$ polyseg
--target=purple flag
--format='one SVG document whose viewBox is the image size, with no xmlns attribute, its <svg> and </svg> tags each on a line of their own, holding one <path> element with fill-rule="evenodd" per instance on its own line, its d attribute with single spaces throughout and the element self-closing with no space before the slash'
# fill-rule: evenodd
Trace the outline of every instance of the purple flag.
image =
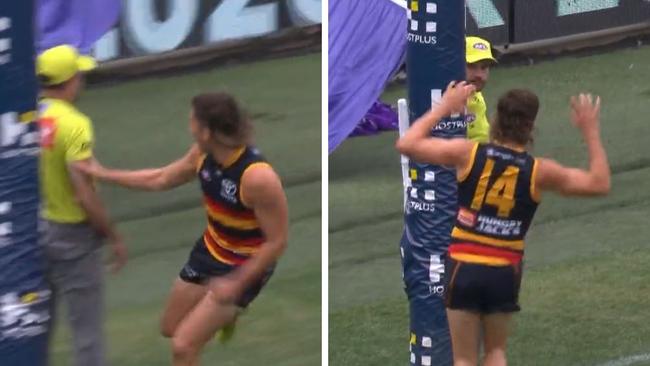
<svg viewBox="0 0 650 366">
<path fill-rule="evenodd" d="M 329 98 L 328 107 L 329 113 L 328 132 L 330 153 L 351 133 L 383 91 L 386 83 L 402 62 L 405 53 L 407 21 L 405 10 L 390 0 L 329 0 Z"/>
<path fill-rule="evenodd" d="M 389 105 L 380 101 L 374 102 L 369 110 L 355 128 L 350 135 L 350 137 L 365 136 L 376 134 L 382 131 L 398 130 L 398 116 L 396 111 Z"/>
<path fill-rule="evenodd" d="M 93 44 L 115 25 L 118 21 L 121 9 L 121 0 L 37 0 L 37 52 L 41 52 L 49 48 L 62 44 L 69 44 L 76 47 L 83 54 L 89 54 Z"/>
</svg>

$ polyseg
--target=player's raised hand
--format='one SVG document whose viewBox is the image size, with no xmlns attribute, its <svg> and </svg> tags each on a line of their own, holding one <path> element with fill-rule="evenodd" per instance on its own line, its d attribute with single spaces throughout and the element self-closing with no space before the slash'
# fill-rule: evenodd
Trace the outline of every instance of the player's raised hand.
<svg viewBox="0 0 650 366">
<path fill-rule="evenodd" d="M 475 92 L 476 88 L 474 85 L 464 81 L 459 82 L 451 81 L 442 97 L 441 106 L 444 107 L 449 114 L 463 113 L 466 106 L 468 98 Z"/>
<path fill-rule="evenodd" d="M 590 94 L 582 93 L 576 96 L 572 96 L 570 101 L 571 109 L 571 117 L 573 124 L 584 132 L 594 130 L 598 130 L 599 126 L 600 105 L 601 101 L 599 96 L 594 97 Z"/>
</svg>

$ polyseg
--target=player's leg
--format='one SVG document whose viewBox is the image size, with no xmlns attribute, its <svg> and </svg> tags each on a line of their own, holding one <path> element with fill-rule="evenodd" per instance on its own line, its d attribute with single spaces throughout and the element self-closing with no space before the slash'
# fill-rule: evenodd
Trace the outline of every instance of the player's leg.
<svg viewBox="0 0 650 366">
<path fill-rule="evenodd" d="M 481 316 L 485 299 L 483 298 L 485 283 L 485 266 L 460 262 L 448 257 L 446 263 L 447 276 L 446 281 L 446 304 L 455 366 L 477 366 L 480 349 Z"/>
<path fill-rule="evenodd" d="M 520 310 L 518 302 L 518 298 L 522 272 L 520 263 L 518 265 L 490 268 L 485 277 L 488 281 L 486 304 L 486 313 L 483 318 L 484 332 L 484 365 L 489 366 L 504 366 L 507 364 L 506 355 L 506 344 L 508 335 L 510 320 L 513 313 Z"/>
<path fill-rule="evenodd" d="M 174 282 L 166 303 L 160 322 L 160 329 L 163 336 L 169 338 L 173 337 L 178 326 L 181 322 L 199 302 L 206 295 L 206 286 L 186 281 L 178 277 Z"/>
<path fill-rule="evenodd" d="M 484 351 L 485 353 L 483 366 L 507 366 L 506 355 L 506 346 L 510 321 L 512 314 L 510 313 L 496 313 L 483 316 L 484 334 Z"/>
<path fill-rule="evenodd" d="M 189 256 L 187 261 L 181 270 L 178 277 L 174 282 L 162 315 L 160 322 L 160 328 L 161 334 L 165 337 L 170 338 L 174 337 L 176 330 L 181 322 L 199 302 L 205 295 L 207 291 L 205 285 L 210 276 L 214 275 L 213 260 L 204 244 L 201 237 L 195 244 Z"/>
<path fill-rule="evenodd" d="M 218 331 L 228 327 L 230 334 L 234 331 L 233 327 L 238 316 L 259 294 L 274 272 L 274 267 L 271 267 L 257 282 L 245 290 L 241 296 L 235 303 L 229 304 L 220 303 L 216 298 L 213 293 L 209 291 L 189 314 L 181 322 L 172 340 L 174 366 L 182 366 L 197 365 L 202 348 Z M 231 267 L 220 275 L 226 274 L 235 267 Z M 222 336 L 228 339 L 232 334 Z M 215 274 L 221 270 L 214 272 Z"/>
<path fill-rule="evenodd" d="M 189 366 L 198 364 L 201 349 L 208 340 L 213 337 L 217 330 L 232 322 L 234 318 L 235 311 L 218 303 L 205 286 L 209 278 L 225 274 L 232 270 L 232 267 L 216 261 L 208 251 L 203 241 L 199 239 L 193 249 L 186 264 L 180 272 L 180 279 L 175 282 L 161 324 L 163 335 L 172 338 L 173 365 L 178 366 Z"/>
<path fill-rule="evenodd" d="M 237 313 L 237 306 L 233 303 L 225 304 L 218 301 L 212 292 L 208 292 L 187 316 L 183 319 L 174 335 L 172 340 L 173 356 L 173 362 L 174 366 L 191 366 L 198 365 L 201 350 L 205 344 L 214 336 L 217 331 L 226 325 L 233 322 Z"/>
<path fill-rule="evenodd" d="M 454 366 L 476 366 L 478 362 L 478 358 L 481 320 L 480 314 L 462 310 L 447 309 L 447 314 L 451 336 L 454 361 Z"/>
<path fill-rule="evenodd" d="M 72 333 L 74 352 L 74 365 L 78 366 L 93 365 L 101 366 L 106 365 L 105 342 L 103 331 L 104 310 L 103 281 L 103 273 L 102 254 L 99 248 L 81 257 L 68 263 L 68 272 L 62 293 L 62 297 L 66 303 L 67 315 Z"/>
<path fill-rule="evenodd" d="M 75 224 L 61 224 L 50 222 L 43 223 L 42 242 L 48 265 L 48 279 L 51 283 L 57 300 L 65 302 L 67 319 L 71 329 L 74 353 L 74 365 L 94 365 L 101 366 L 106 364 L 103 329 L 103 313 L 104 309 L 103 292 L 103 270 L 101 244 L 100 240 L 95 231 L 89 225 Z"/>
</svg>

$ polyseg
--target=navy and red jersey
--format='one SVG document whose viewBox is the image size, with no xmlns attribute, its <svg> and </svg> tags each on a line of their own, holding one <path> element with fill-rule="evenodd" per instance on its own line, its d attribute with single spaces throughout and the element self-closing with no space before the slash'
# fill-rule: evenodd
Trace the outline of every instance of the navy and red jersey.
<svg viewBox="0 0 650 366">
<path fill-rule="evenodd" d="M 258 222 L 252 209 L 245 205 L 245 192 L 242 193 L 241 180 L 246 170 L 254 166 L 269 165 L 256 148 L 247 146 L 238 150 L 226 164 L 220 165 L 208 154 L 201 159 L 198 168 L 198 175 L 203 195 L 203 200 L 207 215 L 208 224 L 203 236 L 204 243 L 213 257 L 222 262 L 231 265 L 241 265 L 256 252 L 265 239 Z"/>
<path fill-rule="evenodd" d="M 537 167 L 537 160 L 523 150 L 519 151 L 495 144 L 478 144 L 474 146 L 468 168 L 459 174 L 458 197 L 459 208 L 455 225 L 452 232 L 452 240 L 449 250 L 450 256 L 457 261 L 498 266 L 517 264 L 522 260 L 524 249 L 524 240 L 540 201 L 539 193 L 535 186 L 535 178 Z"/>
</svg>

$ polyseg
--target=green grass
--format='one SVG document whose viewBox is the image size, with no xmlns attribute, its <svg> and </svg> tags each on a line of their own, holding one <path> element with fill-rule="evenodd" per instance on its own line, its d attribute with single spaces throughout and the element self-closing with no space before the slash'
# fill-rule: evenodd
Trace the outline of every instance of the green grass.
<svg viewBox="0 0 650 366">
<path fill-rule="evenodd" d="M 571 94 L 584 90 L 603 96 L 602 123 L 603 135 L 613 171 L 613 190 L 608 197 L 589 200 L 567 199 L 545 194 L 527 241 L 526 266 L 521 300 L 523 311 L 517 316 L 508 356 L 512 365 L 596 365 L 630 355 L 650 353 L 649 311 L 650 300 L 648 262 L 650 255 L 648 217 L 650 213 L 650 163 L 648 141 L 650 134 L 650 89 L 644 81 L 650 79 L 650 47 L 577 58 L 564 58 L 531 66 L 494 69 L 485 92 L 489 112 L 493 111 L 498 96 L 509 88 L 526 87 L 536 91 L 542 103 L 536 131 L 535 154 L 555 158 L 566 164 L 586 165 L 586 152 L 578 132 L 569 124 L 568 99 Z M 347 140 L 330 158 L 329 211 L 330 325 L 330 364 L 347 366 L 408 364 L 408 307 L 402 286 L 398 244 L 402 229 L 402 192 L 399 156 L 393 148 L 397 133 L 386 133 L 378 136 Z M 383 99 L 392 103 L 407 93 L 402 86 L 388 90 Z"/>
<path fill-rule="evenodd" d="M 124 168 L 137 168 L 161 165 L 179 157 L 189 148 L 190 140 L 187 123 L 190 97 L 202 91 L 225 90 L 234 94 L 253 117 L 258 145 L 283 178 L 289 200 L 291 227 L 289 247 L 271 281 L 243 318 L 232 342 L 226 345 L 211 343 L 204 354 L 204 364 L 235 365 L 320 365 L 321 355 L 321 273 L 320 90 L 320 54 L 236 66 L 180 76 L 144 80 L 88 90 L 80 101 L 80 108 L 94 119 L 97 141 L 97 156 L 106 165 Z M 107 325 L 110 364 L 141 366 L 170 364 L 169 344 L 158 334 L 158 319 L 169 289 L 205 224 L 198 186 L 194 183 L 170 192 L 158 193 L 133 192 L 121 188 L 102 185 L 100 189 L 130 248 L 130 260 L 126 268 L 116 276 L 107 276 Z M 69 331 L 60 326 L 53 348 L 54 366 L 70 364 Z"/>
</svg>

